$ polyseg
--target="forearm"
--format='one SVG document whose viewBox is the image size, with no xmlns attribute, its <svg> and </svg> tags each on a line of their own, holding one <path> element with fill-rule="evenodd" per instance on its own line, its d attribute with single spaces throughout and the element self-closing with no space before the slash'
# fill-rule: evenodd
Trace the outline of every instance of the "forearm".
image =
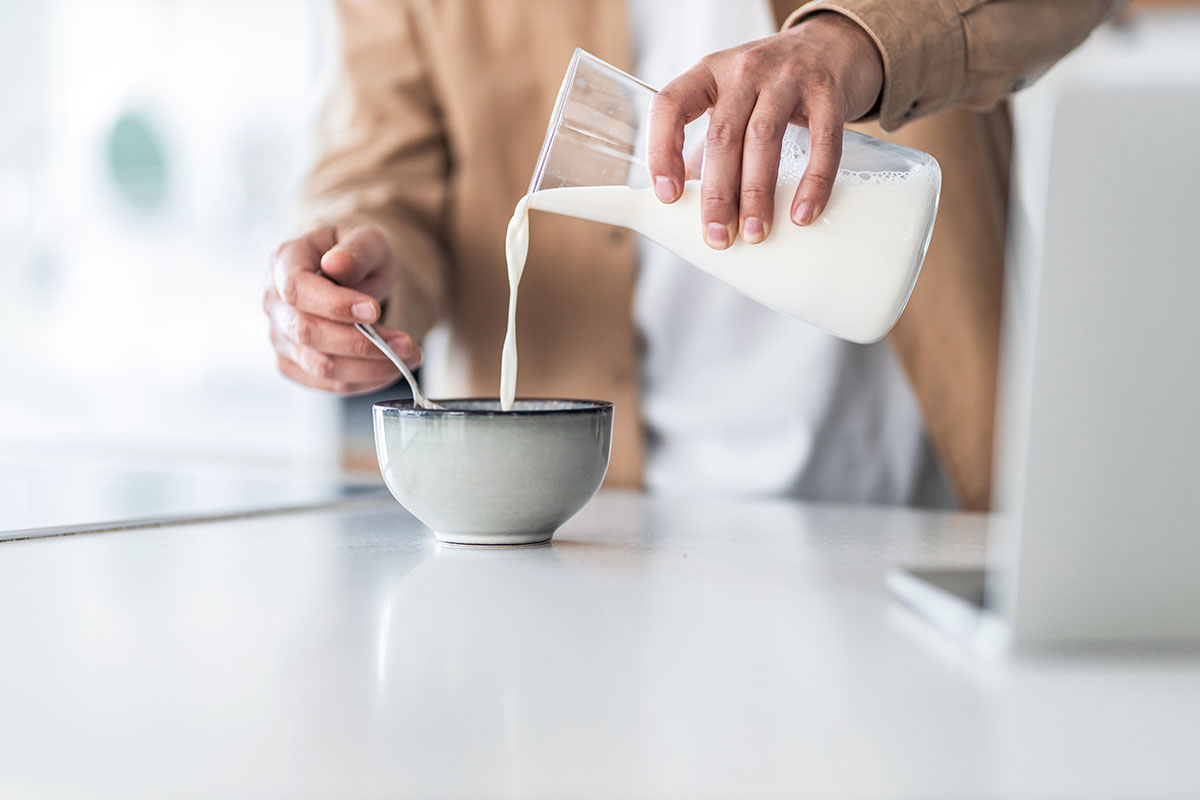
<svg viewBox="0 0 1200 800">
<path fill-rule="evenodd" d="M 1051 65 L 1083 41 L 1094 28 L 1117 11 L 1124 0 L 816 0 L 801 7 L 786 20 L 786 28 L 817 12 L 832 11 L 853 19 L 869 33 L 883 56 L 885 79 L 877 114 L 884 129 L 892 130 L 910 120 L 956 104 L 984 110 L 1036 79 Z"/>
</svg>

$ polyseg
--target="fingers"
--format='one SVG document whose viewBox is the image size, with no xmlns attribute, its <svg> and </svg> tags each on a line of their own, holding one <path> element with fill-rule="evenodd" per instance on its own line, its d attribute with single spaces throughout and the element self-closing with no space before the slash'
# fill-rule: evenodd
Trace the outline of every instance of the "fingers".
<svg viewBox="0 0 1200 800">
<path fill-rule="evenodd" d="M 730 246 L 738 229 L 738 203 L 740 192 L 744 134 L 755 103 L 755 96 L 742 90 L 720 97 L 712 112 L 705 143 L 701 193 L 701 215 L 704 239 L 710 247 L 720 250 Z"/>
<path fill-rule="evenodd" d="M 827 206 L 841 160 L 844 117 L 832 86 L 817 82 L 805 90 L 803 108 L 799 108 L 794 92 L 766 81 L 759 93 L 739 81 L 720 85 L 708 59 L 667 85 L 652 102 L 649 119 L 648 164 L 657 197 L 664 202 L 674 202 L 682 193 L 686 170 L 682 153 L 685 125 L 711 107 L 711 120 L 705 142 L 701 197 L 702 235 L 709 246 L 719 250 L 729 247 L 737 234 L 751 244 L 768 238 L 773 218 L 781 142 L 789 121 L 803 121 L 810 129 L 810 160 L 789 212 L 797 225 L 808 225 L 818 218 Z"/>
<path fill-rule="evenodd" d="M 789 120 L 795 109 L 795 98 L 784 93 L 765 92 L 759 96 L 747 125 L 742 162 L 741 187 L 738 205 L 740 217 L 739 230 L 744 241 L 753 244 L 763 241 L 769 234 L 774 214 L 774 202 L 782 141 Z"/>
<path fill-rule="evenodd" d="M 274 291 L 270 291 L 264 302 L 264 309 L 271 321 L 272 328 L 278 331 L 291 341 L 324 353 L 369 359 L 382 360 L 387 359 L 364 335 L 351 325 L 335 322 L 302 312 L 278 299 Z M 405 332 L 376 325 L 376 330 L 400 357 L 407 362 L 419 355 L 419 350 L 410 335 Z"/>
<path fill-rule="evenodd" d="M 299 368 L 310 379 L 302 383 L 314 386 L 321 382 L 328 384 L 363 385 L 384 386 L 399 378 L 399 371 L 390 361 L 371 358 L 332 355 L 294 342 L 277 330 L 271 329 L 271 340 L 277 354 Z M 419 363 L 419 359 L 414 357 L 409 360 L 415 368 Z"/>
<path fill-rule="evenodd" d="M 399 371 L 368 339 L 352 326 L 335 322 L 301 312 L 282 301 L 272 287 L 268 287 L 264 297 L 264 308 L 271 322 L 270 339 L 277 353 L 280 372 L 290 379 L 307 386 L 340 394 L 358 393 L 387 386 L 399 377 Z M 408 333 L 383 326 L 376 326 L 376 330 L 409 367 L 416 370 L 423 357 L 420 349 Z"/>
<path fill-rule="evenodd" d="M 647 145 L 647 163 L 656 197 L 664 203 L 673 203 L 681 196 L 685 179 L 685 166 L 682 153 L 684 141 L 684 126 L 708 110 L 716 96 L 716 84 L 711 72 L 705 65 L 698 65 L 669 83 L 652 99 L 648 120 Z"/>
<path fill-rule="evenodd" d="M 340 381 L 316 377 L 283 355 L 278 355 L 277 360 L 277 367 L 280 373 L 285 377 L 299 384 L 316 389 L 341 395 L 348 395 L 359 394 L 377 390 L 390 385 L 399 374 L 398 371 L 392 379 L 384 381 L 375 381 L 363 383 L 348 383 Z"/>
<path fill-rule="evenodd" d="M 269 285 L 264 295 L 263 306 L 271 322 L 270 337 L 275 348 L 280 372 L 290 379 L 307 386 L 341 394 L 354 394 L 387 386 L 399 378 L 399 370 L 349 322 L 374 322 L 380 315 L 379 297 L 387 296 L 394 280 L 395 262 L 390 246 L 379 231 L 365 226 L 351 229 L 327 227 L 283 244 L 271 258 Z M 415 369 L 423 359 L 420 349 L 406 332 L 376 325 L 376 330 L 402 360 Z"/>
<path fill-rule="evenodd" d="M 337 243 L 325 252 L 320 261 L 321 270 L 337 283 L 376 297 L 384 295 L 390 286 L 390 273 L 388 269 L 392 261 L 391 248 L 380 231 L 367 225 L 339 232 Z"/>
<path fill-rule="evenodd" d="M 276 251 L 272 263 L 272 280 L 279 297 L 289 305 L 303 312 L 338 322 L 374 322 L 380 314 L 379 303 L 373 296 L 345 287 L 339 286 L 327 278 L 317 274 L 323 253 L 313 235 L 287 242 Z"/>
<path fill-rule="evenodd" d="M 396 354 L 412 369 L 418 368 L 423 360 L 423 352 L 414 340 L 411 335 L 403 331 L 379 325 L 374 325 L 375 330 L 389 345 Z M 379 350 L 372 345 L 372 349 L 380 356 L 386 358 Z M 355 333 L 370 344 L 362 334 L 355 329 Z"/>
<path fill-rule="evenodd" d="M 794 198 L 790 215 L 795 224 L 805 226 L 816 220 L 825 209 L 837 176 L 842 153 L 844 117 L 826 93 L 810 93 L 806 101 L 806 108 L 810 134 L 809 161 Z"/>
</svg>

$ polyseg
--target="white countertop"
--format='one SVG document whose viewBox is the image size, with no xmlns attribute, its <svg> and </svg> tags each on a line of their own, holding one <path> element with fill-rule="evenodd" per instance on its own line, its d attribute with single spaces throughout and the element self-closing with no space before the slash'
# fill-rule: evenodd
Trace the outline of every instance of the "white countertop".
<svg viewBox="0 0 1200 800">
<path fill-rule="evenodd" d="M 237 516 L 250 511 L 327 505 L 376 490 L 386 494 L 377 473 L 373 476 L 341 474 L 330 470 L 319 471 L 277 463 L 257 462 L 232 457 L 204 459 L 143 454 L 124 454 L 81 448 L 48 446 L 16 446 L 0 441 L 0 541 L 24 537 L 45 529 L 116 527 L 131 520 L 171 518 L 182 519 Z"/>
<path fill-rule="evenodd" d="M 0 797 L 752 797 L 1200 797 L 1200 660 L 1194 656 L 985 662 L 941 638 L 887 596 L 882 572 L 892 563 L 980 564 L 986 521 L 982 516 L 770 502 L 650 499 L 635 494 L 602 493 L 546 547 L 500 550 L 444 547 L 392 502 L 252 519 L 0 543 Z"/>
</svg>

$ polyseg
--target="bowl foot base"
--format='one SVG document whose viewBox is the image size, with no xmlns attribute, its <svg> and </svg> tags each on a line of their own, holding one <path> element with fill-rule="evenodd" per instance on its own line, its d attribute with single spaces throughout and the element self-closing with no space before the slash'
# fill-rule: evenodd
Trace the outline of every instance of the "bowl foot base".
<svg viewBox="0 0 1200 800">
<path fill-rule="evenodd" d="M 449 533 L 433 531 L 434 535 L 441 543 L 458 546 L 477 547 L 509 547 L 545 544 L 551 540 L 555 530 L 524 533 L 498 533 L 494 534 L 464 533 Z"/>
</svg>

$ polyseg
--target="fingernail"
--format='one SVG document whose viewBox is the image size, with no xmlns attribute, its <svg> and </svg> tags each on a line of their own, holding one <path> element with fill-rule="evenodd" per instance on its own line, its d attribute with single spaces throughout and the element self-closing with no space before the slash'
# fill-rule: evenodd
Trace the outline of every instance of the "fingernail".
<svg viewBox="0 0 1200 800">
<path fill-rule="evenodd" d="M 725 247 L 728 242 L 728 232 L 725 226 L 715 223 L 709 223 L 706 229 L 706 242 L 713 247 Z"/>
<path fill-rule="evenodd" d="M 391 348 L 401 359 L 409 359 L 413 354 L 413 344 L 410 339 L 398 338 L 388 343 Z"/>
<path fill-rule="evenodd" d="M 764 237 L 764 227 L 762 221 L 755 217 L 749 217 L 744 221 L 743 228 L 743 235 L 746 241 L 750 243 L 759 243 Z"/>
<path fill-rule="evenodd" d="M 665 203 L 671 203 L 675 201 L 676 197 L 676 193 L 674 184 L 669 178 L 662 176 L 655 177 L 654 186 L 656 197 L 661 201 Z"/>
<path fill-rule="evenodd" d="M 354 316 L 359 319 L 365 321 L 374 321 L 376 314 L 373 304 L 363 301 L 354 304 L 351 309 Z"/>
<path fill-rule="evenodd" d="M 799 205 L 793 218 L 796 223 L 800 225 L 807 225 L 812 219 L 814 207 L 812 203 L 806 201 Z"/>
</svg>

